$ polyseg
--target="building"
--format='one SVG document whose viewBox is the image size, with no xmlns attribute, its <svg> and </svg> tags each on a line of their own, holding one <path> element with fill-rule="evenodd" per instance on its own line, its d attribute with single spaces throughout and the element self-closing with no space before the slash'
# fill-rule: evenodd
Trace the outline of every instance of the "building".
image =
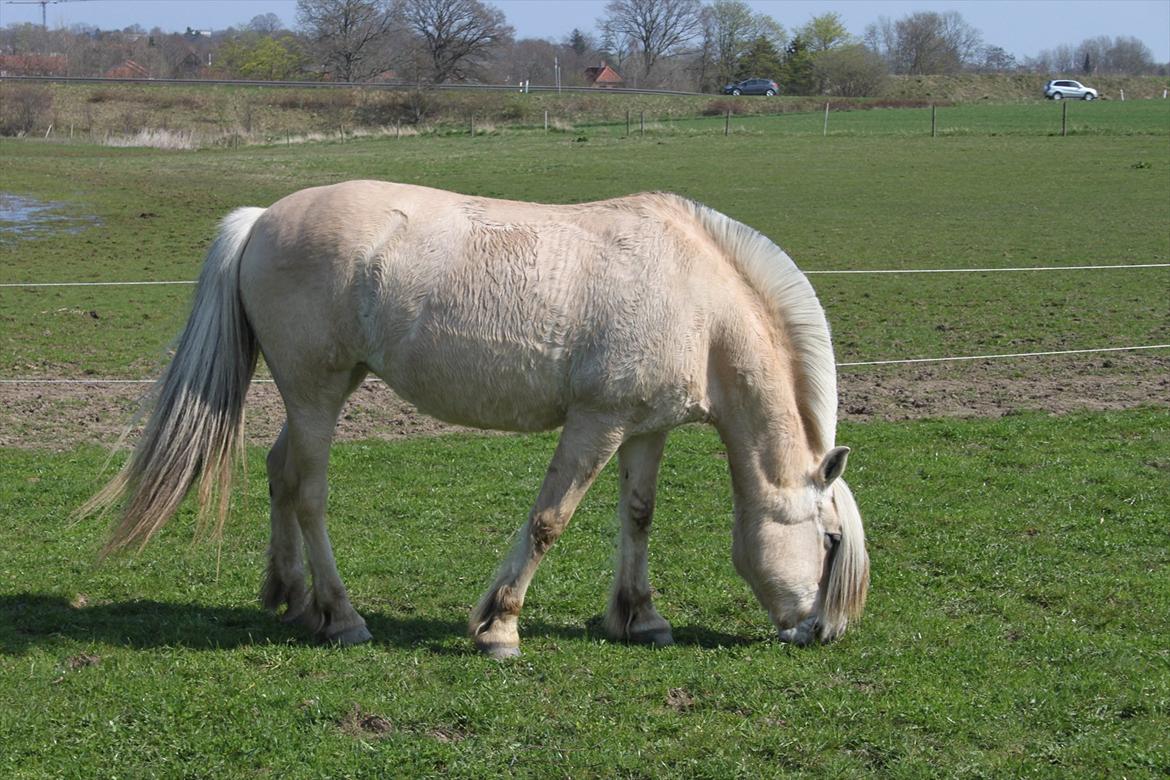
<svg viewBox="0 0 1170 780">
<path fill-rule="evenodd" d="M 585 77 L 588 84 L 593 87 L 600 88 L 618 88 L 624 86 L 624 79 L 611 67 L 603 61 L 600 66 L 585 68 Z"/>
</svg>

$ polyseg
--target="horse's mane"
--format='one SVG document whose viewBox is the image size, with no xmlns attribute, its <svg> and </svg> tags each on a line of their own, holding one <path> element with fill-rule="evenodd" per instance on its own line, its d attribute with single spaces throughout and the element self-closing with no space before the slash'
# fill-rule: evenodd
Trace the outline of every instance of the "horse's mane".
<svg viewBox="0 0 1170 780">
<path fill-rule="evenodd" d="M 701 204 L 679 198 L 749 283 L 759 294 L 781 326 L 797 352 L 797 402 L 812 446 L 819 457 L 834 446 L 838 403 L 835 361 L 828 322 L 811 284 L 787 254 L 761 233 Z"/>
</svg>

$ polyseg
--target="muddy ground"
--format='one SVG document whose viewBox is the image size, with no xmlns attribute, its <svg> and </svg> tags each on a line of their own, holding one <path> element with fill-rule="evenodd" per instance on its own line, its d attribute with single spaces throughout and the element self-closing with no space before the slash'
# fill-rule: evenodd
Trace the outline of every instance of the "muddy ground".
<svg viewBox="0 0 1170 780">
<path fill-rule="evenodd" d="M 1110 410 L 1152 405 L 1170 408 L 1170 354 L 1117 353 L 1108 355 L 1084 355 L 907 366 L 845 368 L 840 370 L 841 419 L 850 421 L 901 420 L 941 417 L 993 417 L 1021 411 L 1039 411 L 1057 414 L 1085 410 Z M 111 447 L 134 416 L 146 386 L 93 384 L 24 384 L 0 386 L 0 446 L 65 451 L 87 443 Z M 368 382 L 348 402 L 338 426 L 338 440 L 393 439 L 463 430 L 426 417 L 379 382 Z M 247 428 L 249 443 L 264 445 L 272 441 L 283 422 L 283 408 L 272 384 L 254 384 L 249 394 Z"/>
</svg>

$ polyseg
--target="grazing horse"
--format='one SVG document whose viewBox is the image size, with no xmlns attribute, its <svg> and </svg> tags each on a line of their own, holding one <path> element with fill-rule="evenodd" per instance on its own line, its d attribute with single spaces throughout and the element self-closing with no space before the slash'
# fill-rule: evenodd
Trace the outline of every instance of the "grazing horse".
<svg viewBox="0 0 1170 780">
<path fill-rule="evenodd" d="M 835 367 L 827 320 L 810 284 L 786 254 L 758 232 L 675 194 L 652 193 L 576 205 L 544 205 L 473 197 L 404 184 L 356 181 L 295 192 L 268 208 L 239 208 L 224 219 L 201 272 L 192 312 L 162 379 L 143 436 L 121 472 L 80 511 L 88 513 L 118 507 L 121 514 L 106 551 L 147 543 L 196 484 L 202 515 L 224 520 L 235 462 L 241 454 L 244 399 L 261 353 L 284 400 L 288 418 L 267 458 L 271 535 L 262 603 L 337 643 L 352 644 L 371 638 L 339 577 L 325 525 L 328 456 L 336 421 L 346 398 L 371 372 L 426 414 L 458 424 L 515 432 L 564 428 L 534 506 L 494 580 L 471 614 L 469 630 L 479 650 L 499 658 L 519 654 L 518 618 L 534 572 L 598 474 L 616 452 L 620 469 L 620 542 L 604 628 L 615 640 L 670 644 L 671 628 L 652 605 L 646 554 L 660 461 L 668 431 L 687 422 L 714 424 L 726 447 L 734 492 L 732 559 L 786 642 L 831 641 L 862 611 L 870 573 L 859 511 L 842 476 L 849 449 L 834 446 L 837 401 Z"/>
</svg>

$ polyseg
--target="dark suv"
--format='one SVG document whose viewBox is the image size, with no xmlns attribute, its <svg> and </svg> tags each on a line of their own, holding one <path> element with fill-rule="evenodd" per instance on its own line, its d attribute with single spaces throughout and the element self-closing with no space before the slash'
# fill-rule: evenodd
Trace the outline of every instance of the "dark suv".
<svg viewBox="0 0 1170 780">
<path fill-rule="evenodd" d="M 773 96 L 779 94 L 780 89 L 777 83 L 769 79 L 757 78 L 753 78 L 726 85 L 723 89 L 723 94 L 732 95 L 760 95 Z"/>
</svg>

